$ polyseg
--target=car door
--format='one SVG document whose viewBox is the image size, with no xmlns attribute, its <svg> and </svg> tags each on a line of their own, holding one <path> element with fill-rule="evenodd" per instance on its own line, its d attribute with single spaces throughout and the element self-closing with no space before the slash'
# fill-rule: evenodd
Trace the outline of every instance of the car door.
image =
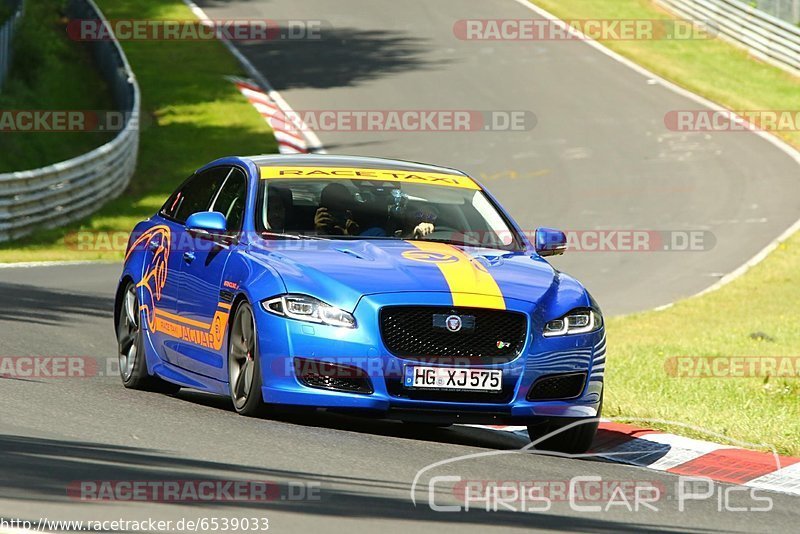
<svg viewBox="0 0 800 534">
<path fill-rule="evenodd" d="M 225 266 L 232 251 L 237 245 L 237 237 L 241 232 L 246 200 L 246 174 L 236 167 L 228 167 L 224 181 L 209 203 L 207 210 L 219 212 L 226 216 L 227 228 L 226 235 L 222 237 L 197 236 L 187 241 L 187 249 L 182 256 L 178 308 L 178 314 L 187 325 L 186 335 L 179 343 L 179 365 L 183 368 L 207 376 L 221 380 L 225 379 L 223 359 L 226 352 L 224 345 L 231 299 L 222 296 L 231 292 L 223 288 Z"/>
<path fill-rule="evenodd" d="M 214 168 L 197 173 L 190 177 L 170 198 L 159 213 L 164 220 L 164 224 L 169 230 L 169 248 L 163 252 L 167 255 L 166 283 L 161 296 L 154 340 L 154 344 L 164 360 L 174 364 L 179 364 L 180 355 L 179 346 L 180 340 L 189 334 L 188 328 L 192 327 L 181 316 L 179 302 L 184 296 L 181 292 L 182 267 L 186 253 L 191 251 L 192 236 L 186 230 L 185 223 L 189 216 L 197 212 L 206 211 L 217 194 L 230 171 L 230 167 Z"/>
</svg>

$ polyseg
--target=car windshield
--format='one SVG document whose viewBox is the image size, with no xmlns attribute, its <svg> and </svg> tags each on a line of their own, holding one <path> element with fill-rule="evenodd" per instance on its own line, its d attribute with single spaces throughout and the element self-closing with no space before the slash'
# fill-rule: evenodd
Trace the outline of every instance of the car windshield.
<svg viewBox="0 0 800 534">
<path fill-rule="evenodd" d="M 471 180 L 459 176 L 457 185 L 448 185 L 405 181 L 318 177 L 310 178 L 270 178 L 261 180 L 256 226 L 266 238 L 286 238 L 387 239 L 391 240 L 420 239 L 460 245 L 479 246 L 509 250 L 520 250 L 520 244 L 506 218 Z"/>
</svg>

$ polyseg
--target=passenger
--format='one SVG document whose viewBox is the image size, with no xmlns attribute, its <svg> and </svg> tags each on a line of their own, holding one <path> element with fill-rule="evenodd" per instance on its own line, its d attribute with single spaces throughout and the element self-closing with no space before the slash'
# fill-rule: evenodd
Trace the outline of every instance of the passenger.
<svg viewBox="0 0 800 534">
<path fill-rule="evenodd" d="M 374 237 L 385 237 L 389 236 L 385 228 L 374 225 L 362 231 L 360 225 L 354 220 L 353 212 L 356 202 L 352 194 L 344 185 L 335 182 L 329 184 L 322 190 L 320 198 L 320 207 L 316 210 L 314 222 L 315 229 L 318 235 L 340 235 Z M 434 223 L 437 217 L 435 207 L 426 207 L 418 209 L 407 209 L 402 217 L 403 227 L 394 233 L 395 237 L 406 239 L 422 239 L 435 231 Z"/>
<path fill-rule="evenodd" d="M 355 236 L 360 234 L 360 227 L 353 218 L 352 211 L 356 201 L 346 186 L 335 182 L 328 185 L 321 191 L 319 207 L 315 212 L 314 225 L 316 232 L 321 235 L 344 235 Z"/>
<path fill-rule="evenodd" d="M 268 187 L 267 210 L 267 228 L 270 232 L 281 233 L 285 232 L 287 210 L 284 199 L 280 191 L 276 188 Z"/>
</svg>

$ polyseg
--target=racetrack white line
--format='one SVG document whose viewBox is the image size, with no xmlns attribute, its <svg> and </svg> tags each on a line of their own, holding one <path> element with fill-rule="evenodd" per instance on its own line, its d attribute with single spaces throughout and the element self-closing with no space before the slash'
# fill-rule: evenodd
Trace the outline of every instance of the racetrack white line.
<svg viewBox="0 0 800 534">
<path fill-rule="evenodd" d="M 643 67 L 607 48 L 598 42 L 587 37 L 580 31 L 566 25 L 562 20 L 540 7 L 527 0 L 512 0 L 520 5 L 558 24 L 596 50 L 672 91 L 713 110 L 722 111 L 730 111 L 714 102 L 681 87 L 655 74 Z M 722 277 L 712 285 L 689 298 L 704 295 L 720 288 L 738 278 L 754 266 L 762 261 L 783 242 L 800 229 L 800 218 L 795 223 L 741 266 Z M 272 86 L 262 73 L 228 40 L 220 39 L 241 64 L 251 77 L 264 87 L 270 97 L 287 113 L 292 113 L 292 108 Z M 755 134 L 766 140 L 788 155 L 800 166 L 800 152 L 775 136 L 763 131 L 751 131 Z M 0 264 L 0 268 L 68 265 L 77 264 L 82 262 L 25 262 L 17 263 Z M 308 141 L 309 149 L 317 153 L 326 153 L 320 140 L 313 131 L 306 127 L 302 129 Z M 208 22 L 212 21 L 202 9 L 190 0 L 182 0 L 199 19 Z M 675 303 L 669 303 L 655 308 L 657 312 L 670 307 Z"/>
<path fill-rule="evenodd" d="M 736 118 L 745 121 L 742 117 L 714 102 L 673 83 L 615 52 L 587 36 L 544 9 L 527 0 L 512 0 L 518 4 L 559 25 L 573 35 L 580 38 L 584 43 L 598 51 L 653 81 L 672 91 L 712 110 L 729 112 Z M 696 294 L 686 298 L 691 298 L 703 295 L 719 289 L 741 276 L 751 268 L 762 261 L 783 242 L 800 229 L 800 218 L 798 220 L 744 264 L 721 278 L 712 285 Z M 761 130 L 752 130 L 747 133 L 752 133 L 767 141 L 788 155 L 800 166 L 800 152 L 776 136 Z M 668 308 L 675 302 L 657 307 L 656 311 Z"/>
<path fill-rule="evenodd" d="M 326 153 L 322 144 L 316 133 L 307 127 L 284 99 L 273 87 L 265 76 L 248 60 L 246 56 L 239 51 L 232 42 L 226 39 L 220 34 L 218 38 L 234 56 L 246 71 L 248 75 L 260 85 L 274 102 L 282 109 L 285 114 L 298 117 L 302 125 L 302 131 L 307 141 L 309 152 L 322 154 Z M 183 2 L 199 20 L 209 23 L 213 21 L 204 11 L 191 0 L 183 0 Z"/>
<path fill-rule="evenodd" d="M 54 266 L 68 266 L 94 264 L 114 264 L 119 262 L 112 260 L 73 260 L 75 261 L 66 260 L 64 261 L 44 261 L 26 262 L 4 263 L 0 263 L 0 269 L 17 268 L 45 267 Z"/>
<path fill-rule="evenodd" d="M 800 462 L 774 472 L 757 478 L 745 483 L 745 486 L 787 493 L 800 496 Z"/>
</svg>

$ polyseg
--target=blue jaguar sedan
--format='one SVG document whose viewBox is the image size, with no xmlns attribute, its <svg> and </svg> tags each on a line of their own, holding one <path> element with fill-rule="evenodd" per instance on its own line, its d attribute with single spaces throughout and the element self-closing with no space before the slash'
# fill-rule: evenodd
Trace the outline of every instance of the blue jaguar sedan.
<svg viewBox="0 0 800 534">
<path fill-rule="evenodd" d="M 589 449 L 602 408 L 605 341 L 603 318 L 597 303 L 579 282 L 553 268 L 543 257 L 563 253 L 567 246 L 565 233 L 545 228 L 525 233 L 484 187 L 464 173 L 450 168 L 378 158 L 322 155 L 275 156 L 229 157 L 207 164 L 188 178 L 153 216 L 137 225 L 131 234 L 114 305 L 121 377 L 125 387 L 170 392 L 190 388 L 230 397 L 237 412 L 250 416 L 289 406 L 363 414 L 421 425 L 445 426 L 456 423 L 526 426 L 537 448 L 573 453 Z"/>
</svg>

